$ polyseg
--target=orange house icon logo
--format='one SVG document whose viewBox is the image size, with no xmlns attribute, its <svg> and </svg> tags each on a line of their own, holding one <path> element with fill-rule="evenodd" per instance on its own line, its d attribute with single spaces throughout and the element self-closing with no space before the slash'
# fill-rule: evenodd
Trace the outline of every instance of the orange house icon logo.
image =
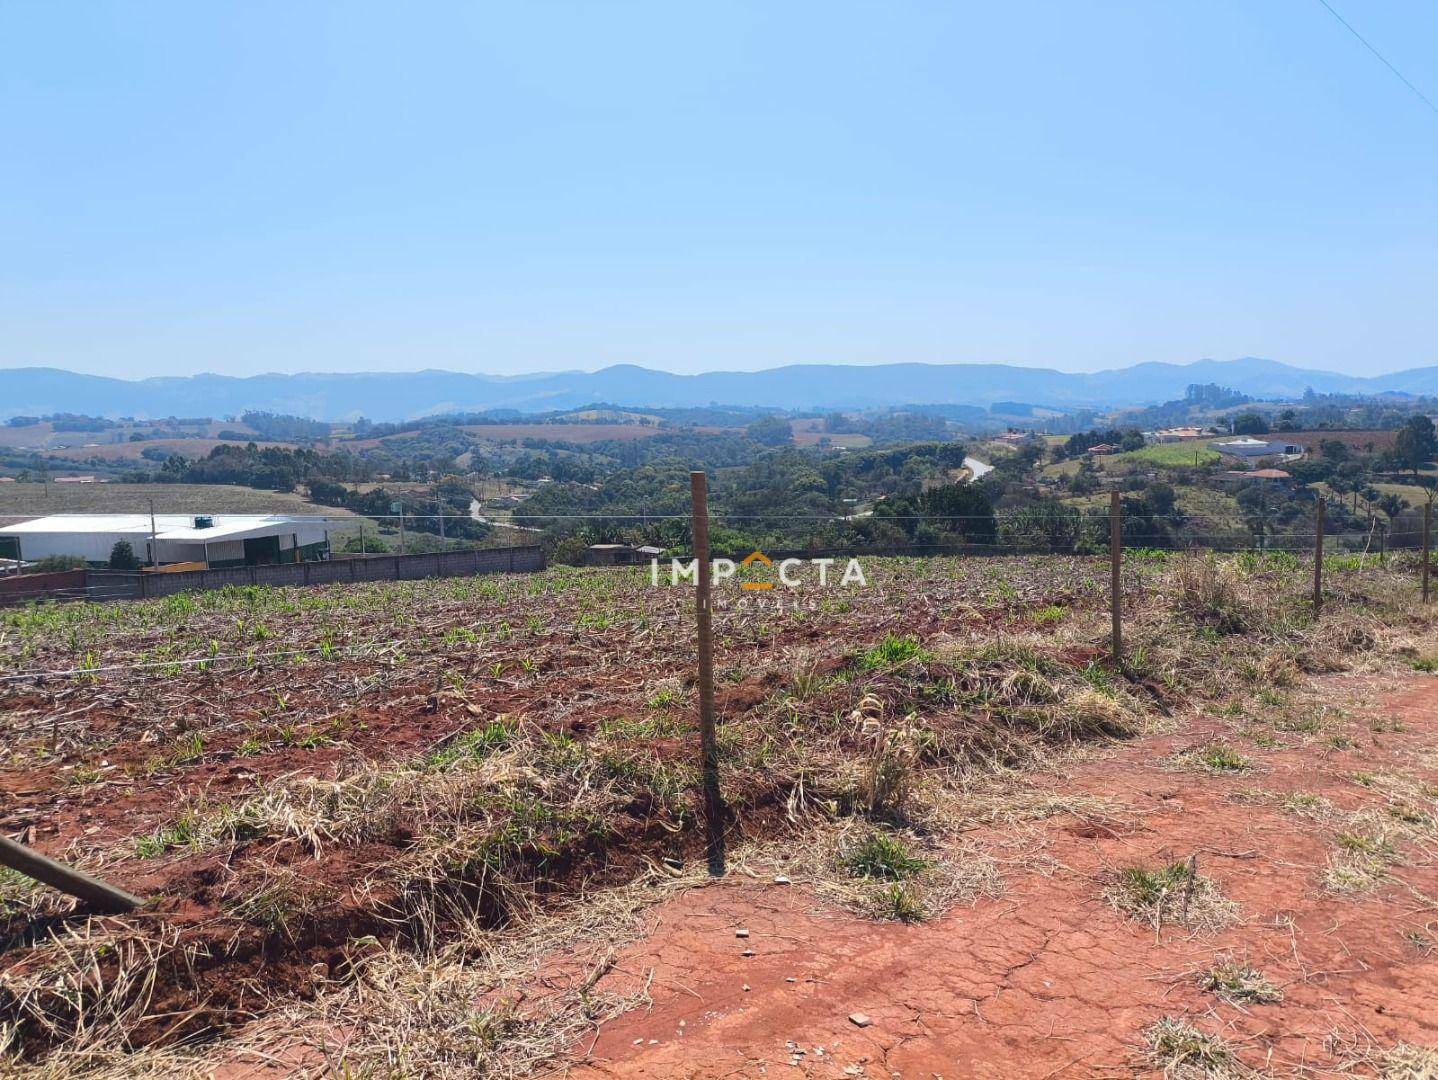
<svg viewBox="0 0 1438 1080">
<path fill-rule="evenodd" d="M 740 568 L 747 568 L 757 565 L 772 569 L 773 564 L 771 559 L 759 551 L 755 550 L 741 561 Z M 740 586 L 741 590 L 770 590 L 774 587 L 772 582 L 756 581 L 743 581 Z"/>
</svg>

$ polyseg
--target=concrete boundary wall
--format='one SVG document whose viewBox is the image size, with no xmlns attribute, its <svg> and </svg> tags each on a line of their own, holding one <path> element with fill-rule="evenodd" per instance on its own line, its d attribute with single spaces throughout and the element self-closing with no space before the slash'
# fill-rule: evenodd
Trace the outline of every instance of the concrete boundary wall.
<svg viewBox="0 0 1438 1080">
<path fill-rule="evenodd" d="M 535 572 L 545 569 L 546 563 L 542 546 L 527 546 L 406 555 L 376 555 L 308 562 L 162 573 L 87 571 L 82 595 L 76 596 L 69 590 L 54 599 L 83 598 L 98 601 L 152 598 L 183 592 L 216 590 L 228 586 L 299 586 L 387 580 L 407 580 L 513 572 Z"/>
</svg>

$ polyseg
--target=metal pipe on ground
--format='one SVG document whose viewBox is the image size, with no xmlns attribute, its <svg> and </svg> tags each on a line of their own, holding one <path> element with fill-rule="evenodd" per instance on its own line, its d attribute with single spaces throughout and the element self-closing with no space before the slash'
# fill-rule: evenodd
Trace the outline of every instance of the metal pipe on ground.
<svg viewBox="0 0 1438 1080">
<path fill-rule="evenodd" d="M 124 913 L 143 905 L 143 900 L 118 888 L 41 854 L 5 836 L 0 834 L 0 864 L 86 902 L 94 911 L 108 913 Z"/>
</svg>

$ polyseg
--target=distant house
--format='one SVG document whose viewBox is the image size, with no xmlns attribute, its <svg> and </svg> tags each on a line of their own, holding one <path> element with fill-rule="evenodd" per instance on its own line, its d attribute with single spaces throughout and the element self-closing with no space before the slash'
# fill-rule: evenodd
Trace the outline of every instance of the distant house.
<svg viewBox="0 0 1438 1080">
<path fill-rule="evenodd" d="M 1021 446 L 1033 441 L 1039 437 L 1035 433 L 1030 431 L 1007 431 L 994 437 L 993 441 L 1012 446 Z"/>
<path fill-rule="evenodd" d="M 611 566 L 636 565 L 641 561 L 637 551 L 632 545 L 617 543 L 604 543 L 589 545 L 585 551 L 585 566 Z"/>
<path fill-rule="evenodd" d="M 1209 442 L 1210 448 L 1222 454 L 1247 459 L 1265 457 L 1301 457 L 1305 452 L 1304 446 L 1282 440 L 1269 440 L 1246 436 L 1237 438 Z"/>
<path fill-rule="evenodd" d="M 104 481 L 98 481 L 94 475 L 77 475 L 75 476 L 62 476 L 54 478 L 54 482 L 60 483 L 91 484 Z"/>
<path fill-rule="evenodd" d="M 1250 470 L 1230 470 L 1223 473 L 1221 478 L 1227 488 L 1237 488 L 1249 483 L 1255 483 L 1269 486 L 1282 487 L 1290 485 L 1293 481 L 1292 475 L 1284 470 L 1273 468 Z"/>
<path fill-rule="evenodd" d="M 1163 444 L 1193 440 L 1201 438 L 1206 434 L 1201 427 L 1174 427 L 1145 433 L 1146 440 L 1155 443 Z"/>
<path fill-rule="evenodd" d="M 1085 453 L 1092 456 L 1102 456 L 1115 454 L 1119 452 L 1121 448 L 1114 444 L 1103 443 L 1087 448 Z"/>
</svg>

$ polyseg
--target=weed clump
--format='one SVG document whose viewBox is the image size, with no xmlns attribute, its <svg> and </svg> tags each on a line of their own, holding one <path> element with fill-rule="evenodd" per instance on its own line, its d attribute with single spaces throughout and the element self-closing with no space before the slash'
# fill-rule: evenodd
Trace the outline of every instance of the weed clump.
<svg viewBox="0 0 1438 1080">
<path fill-rule="evenodd" d="M 916 638 L 911 635 L 900 636 L 889 632 L 878 644 L 861 655 L 857 664 L 861 669 L 871 671 L 891 668 L 913 661 L 924 662 L 928 657 Z"/>
<path fill-rule="evenodd" d="M 1216 929 L 1232 922 L 1237 917 L 1237 904 L 1223 896 L 1215 882 L 1197 873 L 1196 861 L 1176 862 L 1156 868 L 1132 866 L 1121 869 L 1112 877 L 1104 892 L 1104 897 L 1115 909 L 1135 920 L 1156 927 L 1169 923 L 1191 928 Z"/>
<path fill-rule="evenodd" d="M 1200 626 L 1225 634 L 1241 633 L 1248 629 L 1254 614 L 1254 607 L 1242 576 L 1233 566 L 1220 562 L 1211 554 L 1184 557 L 1174 561 L 1172 577 L 1175 601 L 1179 609 Z"/>
<path fill-rule="evenodd" d="M 927 862 L 910 854 L 901 841 L 887 834 L 875 830 L 841 860 L 852 876 L 897 881 L 911 877 L 926 868 Z"/>
<path fill-rule="evenodd" d="M 1322 875 L 1322 882 L 1328 890 L 1338 893 L 1350 893 L 1366 891 L 1377 887 L 1389 879 L 1388 867 L 1400 861 L 1400 857 L 1388 834 L 1387 824 L 1370 821 L 1360 821 L 1350 830 L 1339 833 L 1335 838 L 1337 848 L 1329 856 Z"/>
<path fill-rule="evenodd" d="M 1244 772 L 1251 768 L 1252 763 L 1233 748 L 1222 742 L 1213 742 L 1201 747 L 1179 752 L 1173 755 L 1172 762 L 1180 767 L 1197 768 L 1215 775 L 1230 775 Z"/>
<path fill-rule="evenodd" d="M 1228 1044 L 1216 1036 L 1206 1034 L 1187 1022 L 1173 1017 L 1163 1017 L 1145 1030 L 1150 1060 L 1167 1077 L 1227 1078 L 1251 1075 L 1250 1071 L 1239 1063 Z"/>
<path fill-rule="evenodd" d="M 447 745 L 431 753 L 426 762 L 431 768 L 444 769 L 465 761 L 474 762 L 483 760 L 496 751 L 511 745 L 516 727 L 503 716 L 484 726 L 461 734 Z"/>
<path fill-rule="evenodd" d="M 1230 1003 L 1251 1004 L 1271 1004 L 1281 1001 L 1283 996 L 1281 990 L 1261 973 L 1250 965 L 1230 958 L 1222 958 L 1214 967 L 1200 975 L 1198 982 L 1199 987 Z"/>
</svg>

